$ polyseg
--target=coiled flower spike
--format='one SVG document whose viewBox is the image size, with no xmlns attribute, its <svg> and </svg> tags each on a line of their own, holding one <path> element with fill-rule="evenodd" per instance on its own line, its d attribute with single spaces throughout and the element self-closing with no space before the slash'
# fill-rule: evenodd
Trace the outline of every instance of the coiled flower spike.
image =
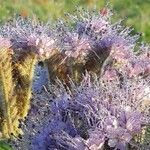
<svg viewBox="0 0 150 150">
<path fill-rule="evenodd" d="M 4 37 L 0 36 L 0 138 L 2 139 L 9 138 L 13 135 L 17 135 L 21 133 L 22 133 L 20 129 L 18 129 L 19 123 L 18 119 L 20 119 L 19 114 L 18 116 L 19 111 L 17 102 L 16 98 L 16 94 L 14 91 L 15 85 L 13 81 L 13 77 L 12 70 L 13 70 L 12 63 L 13 50 L 11 48 L 11 43 L 9 39 Z"/>
<path fill-rule="evenodd" d="M 10 56 L 11 66 L 12 67 L 11 71 L 11 75 L 12 81 L 15 86 L 14 85 L 13 91 L 15 94 L 16 102 L 15 104 L 17 108 L 17 119 L 24 119 L 28 113 L 28 111 L 30 107 L 30 102 L 32 90 L 32 83 L 34 74 L 35 66 L 37 65 L 38 61 L 42 61 L 48 58 L 55 53 L 54 47 L 54 43 L 55 39 L 51 37 L 51 31 L 49 25 L 50 24 L 43 24 L 38 22 L 34 22 L 33 20 L 25 18 L 17 17 L 19 18 L 15 18 L 12 22 L 7 23 L 0 27 L 0 34 L 4 37 L 10 39 L 11 47 L 13 51 L 13 55 Z"/>
<path fill-rule="evenodd" d="M 112 23 L 111 19 L 112 13 L 107 7 L 107 13 L 94 11 L 94 12 L 86 10 L 77 10 L 73 15 L 67 14 L 69 21 L 60 21 L 56 24 L 56 28 L 57 46 L 60 51 L 60 54 L 51 59 L 47 61 L 50 76 L 50 80 L 55 81 L 55 75 L 56 76 L 69 86 L 68 82 L 70 77 L 78 84 L 82 79 L 82 74 L 85 74 L 86 70 L 92 74 L 94 73 L 103 75 L 107 66 L 111 67 L 113 69 L 117 69 L 118 66 L 125 62 L 128 63 L 128 57 L 135 59 L 136 57 L 133 51 L 136 46 L 136 42 L 140 36 L 137 35 L 131 36 L 132 29 L 121 26 L 121 22 Z M 124 71 L 126 65 L 125 63 L 122 67 L 122 69 L 124 65 Z M 56 62 L 52 65 L 50 65 L 54 61 Z M 115 65 L 115 68 L 109 65 Z"/>
</svg>

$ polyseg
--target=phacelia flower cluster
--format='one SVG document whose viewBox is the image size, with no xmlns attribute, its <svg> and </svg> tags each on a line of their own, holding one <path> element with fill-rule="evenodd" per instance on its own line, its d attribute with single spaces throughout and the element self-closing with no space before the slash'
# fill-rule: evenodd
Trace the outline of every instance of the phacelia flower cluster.
<svg viewBox="0 0 150 150">
<path fill-rule="evenodd" d="M 3 38 L 5 37 L 0 36 L 0 49 L 10 49 L 11 45 L 11 43 L 9 39 L 7 38 Z"/>
<path fill-rule="evenodd" d="M 57 46 L 60 52 L 63 56 L 61 61 L 58 60 L 59 64 L 63 64 L 63 67 L 57 67 L 59 72 L 63 72 L 65 67 L 67 71 L 64 73 L 64 77 L 69 75 L 74 81 L 80 82 L 82 78 L 82 73 L 83 75 L 87 71 L 91 73 L 95 73 L 102 76 L 106 74 L 108 75 L 108 69 L 110 72 L 115 72 L 118 74 L 128 74 L 129 77 L 141 76 L 144 77 L 148 75 L 149 69 L 149 60 L 148 56 L 149 46 L 142 44 L 137 44 L 139 36 L 138 34 L 132 36 L 132 28 L 124 27 L 120 21 L 114 24 L 111 20 L 112 13 L 107 7 L 105 9 L 99 12 L 95 11 L 93 12 L 85 10 L 77 10 L 74 15 L 66 14 L 69 20 L 59 21 L 56 24 L 56 32 Z M 66 82 L 66 79 L 59 77 L 64 82 Z M 49 72 L 53 72 L 52 68 Z"/>
<path fill-rule="evenodd" d="M 15 52 L 19 53 L 20 52 L 33 53 L 37 55 L 40 61 L 41 60 L 46 59 L 48 58 L 55 53 L 55 37 L 50 24 L 49 23 L 45 24 L 36 20 L 29 19 L 20 17 L 18 17 L 12 21 L 3 25 L 0 30 L 2 36 L 9 38 L 12 44 L 12 48 L 13 48 Z"/>
<path fill-rule="evenodd" d="M 137 143 L 139 142 L 137 137 L 144 131 L 144 128 L 148 126 L 150 122 L 149 117 L 150 117 L 149 106 L 147 103 L 145 106 L 145 100 L 149 93 L 145 90 L 148 86 L 148 82 L 142 80 L 136 79 L 132 79 L 124 78 L 123 83 L 115 82 L 106 82 L 102 79 L 97 77 L 94 80 L 88 73 L 84 78 L 79 86 L 76 86 L 73 82 L 71 91 L 66 90 L 59 81 L 59 86 L 53 86 L 53 94 L 46 94 L 43 98 L 40 94 L 34 101 L 30 112 L 26 122 L 22 125 L 24 129 L 25 134 L 18 142 L 17 149 L 30 149 L 35 150 L 40 149 L 47 150 L 45 149 L 58 150 L 97 150 L 102 149 L 107 146 L 108 147 L 117 149 L 124 150 L 130 147 L 133 148 L 140 149 L 143 145 L 145 139 L 143 139 L 143 143 Z"/>
<path fill-rule="evenodd" d="M 20 121 L 20 126 L 24 131 L 25 134 L 15 139 L 14 147 L 18 150 L 35 150 L 39 149 L 44 150 L 90 150 L 117 149 L 121 150 L 132 149 L 142 150 L 143 149 L 150 149 L 148 142 L 147 129 L 150 124 L 150 90 L 149 85 L 150 61 L 149 46 L 144 44 L 138 45 L 137 42 L 140 35 L 131 35 L 132 29 L 122 26 L 121 21 L 114 23 L 111 20 L 112 13 L 109 9 L 105 8 L 99 12 L 95 11 L 91 12 L 86 10 L 79 10 L 73 15 L 67 14 L 69 22 L 65 21 L 58 21 L 54 30 L 48 25 L 41 24 L 27 19 L 19 18 L 9 24 L 4 25 L 1 29 L 1 34 L 3 35 L 2 42 L 4 37 L 10 39 L 12 48 L 17 55 L 20 52 L 30 52 L 36 54 L 40 60 L 49 59 L 45 62 L 48 68 L 50 78 L 55 78 L 54 85 L 49 85 L 50 89 L 47 90 L 42 84 L 46 82 L 45 80 L 38 80 L 38 83 L 33 86 L 33 89 L 40 92 L 35 93 L 31 104 L 31 108 L 25 122 Z M 45 75 L 44 70 L 40 74 Z"/>
</svg>

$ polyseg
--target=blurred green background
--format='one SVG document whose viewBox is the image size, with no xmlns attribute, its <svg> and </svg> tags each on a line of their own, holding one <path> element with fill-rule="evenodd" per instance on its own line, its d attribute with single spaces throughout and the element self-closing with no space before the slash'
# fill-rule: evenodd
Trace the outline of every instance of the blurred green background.
<svg viewBox="0 0 150 150">
<path fill-rule="evenodd" d="M 45 20 L 50 19 L 54 20 L 57 18 L 63 17 L 64 12 L 71 12 L 73 11 L 75 6 L 83 7 L 87 7 L 91 8 L 95 7 L 98 9 L 103 8 L 108 1 L 112 7 L 115 11 L 115 18 L 125 18 L 125 23 L 126 25 L 134 27 L 136 32 L 144 33 L 143 34 L 143 39 L 149 43 L 150 43 L 150 0 L 0 0 L 0 21 L 3 22 L 7 20 L 8 20 L 14 16 L 14 14 L 19 14 L 23 16 L 33 16 L 35 15 L 42 20 Z"/>
</svg>

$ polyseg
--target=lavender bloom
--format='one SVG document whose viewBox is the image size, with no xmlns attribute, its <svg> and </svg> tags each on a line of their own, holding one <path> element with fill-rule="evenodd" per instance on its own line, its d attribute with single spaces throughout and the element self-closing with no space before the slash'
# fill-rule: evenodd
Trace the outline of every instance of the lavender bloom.
<svg viewBox="0 0 150 150">
<path fill-rule="evenodd" d="M 25 52 L 26 51 L 31 51 L 36 54 L 38 55 L 39 59 L 44 59 L 48 58 L 52 55 L 54 54 L 55 45 L 55 41 L 54 34 L 52 34 L 52 29 L 51 29 L 49 24 L 43 24 L 39 22 L 29 19 L 18 17 L 13 21 L 2 26 L 0 31 L 3 36 L 10 38 L 10 39 L 12 43 L 12 48 L 16 50 L 21 50 Z"/>
<path fill-rule="evenodd" d="M 76 74 L 77 78 L 81 79 L 81 74 L 85 74 L 86 70 L 92 73 L 101 74 L 103 75 L 108 70 L 107 67 L 111 70 L 116 70 L 117 73 L 124 72 L 128 72 L 129 76 L 133 76 L 134 72 L 129 73 L 133 67 L 135 60 L 137 60 L 135 53 L 133 52 L 136 46 L 136 42 L 140 36 L 138 35 L 131 36 L 132 29 L 121 26 L 121 22 L 113 23 L 110 18 L 112 14 L 110 10 L 106 8 L 99 13 L 95 11 L 91 12 L 87 10 L 77 10 L 76 15 L 67 14 L 69 21 L 71 25 L 64 21 L 60 21 L 56 26 L 58 32 L 57 34 L 57 45 L 61 51 L 61 53 L 65 54 L 66 56 L 62 61 L 65 66 L 68 70 L 66 75 L 69 74 L 72 79 L 76 76 L 70 73 Z M 76 81 L 82 81 L 80 80 L 73 80 Z"/>
<path fill-rule="evenodd" d="M 106 138 L 105 140 L 105 136 L 104 132 L 100 131 L 102 130 L 99 131 L 99 129 L 95 129 L 93 132 L 93 130 L 89 130 L 89 140 L 88 138 L 85 142 L 87 147 L 92 150 L 102 149 L 104 145 Z"/>
<path fill-rule="evenodd" d="M 22 139 L 18 144 L 20 149 L 38 149 L 40 148 L 45 149 L 74 150 L 103 149 L 106 144 L 110 147 L 119 148 L 117 149 L 123 150 L 128 147 L 128 143 L 129 144 L 134 147 L 132 144 L 136 135 L 141 134 L 143 127 L 146 127 L 149 123 L 149 107 L 142 106 L 145 98 L 146 98 L 147 94 L 145 90 L 148 85 L 145 80 L 133 79 L 129 79 L 124 76 L 124 80 L 121 84 L 119 81 L 113 82 L 106 82 L 102 79 L 95 78 L 94 80 L 87 74 L 84 78 L 79 87 L 72 83 L 71 91 L 66 91 L 62 84 L 59 84 L 59 86 L 54 87 L 54 95 L 45 95 L 45 102 L 41 96 L 35 98 L 33 102 L 37 109 L 31 109 L 26 123 L 24 126 L 25 134 Z M 31 144 L 27 144 L 30 140 Z M 26 143 L 25 148 L 23 145 Z M 22 146 L 22 142 L 24 143 Z"/>
<path fill-rule="evenodd" d="M 55 41 L 50 37 L 49 38 L 46 34 L 44 35 L 38 36 L 40 35 L 33 35 L 35 34 L 31 35 L 26 39 L 28 39 L 27 42 L 28 40 L 27 44 L 28 46 L 34 49 L 37 49 L 37 53 L 40 59 L 44 58 L 48 58 L 52 55 L 54 54 L 54 45 Z"/>
<path fill-rule="evenodd" d="M 85 33 L 90 36 L 92 36 L 94 32 L 97 35 L 105 34 L 111 30 L 110 26 L 110 18 L 112 14 L 112 13 L 109 9 L 105 10 L 107 11 L 104 15 L 101 11 L 100 13 L 96 10 L 90 11 L 82 9 L 83 10 L 77 9 L 73 15 L 69 14 L 66 14 L 68 17 L 70 21 L 75 27 L 75 31 L 76 31 L 80 34 Z"/>
<path fill-rule="evenodd" d="M 107 81 L 119 80 L 118 77 L 117 71 L 116 70 L 111 68 L 107 68 L 107 69 L 104 73 L 103 78 L 106 82 Z"/>
<path fill-rule="evenodd" d="M 119 48 L 113 48 L 110 53 L 109 57 L 107 59 L 104 63 L 103 68 L 104 66 L 103 74 L 105 74 L 104 72 L 108 70 L 117 70 L 115 71 L 119 73 L 126 74 L 129 78 L 141 76 L 142 77 L 148 77 L 149 73 L 149 60 L 148 53 L 146 50 L 144 53 L 140 53 L 138 54 L 132 50 L 131 52 L 129 48 L 129 47 L 126 46 L 125 48 L 117 47 Z M 142 47 L 145 49 L 148 47 Z M 140 49 L 139 51 L 141 51 Z"/>
<path fill-rule="evenodd" d="M 88 37 L 85 36 L 79 37 L 80 36 L 76 33 L 69 33 L 71 34 L 70 37 L 67 37 L 71 39 L 68 42 L 66 39 L 65 48 L 65 55 L 66 53 L 67 57 L 71 57 L 84 59 L 86 55 L 87 56 L 88 55 L 88 51 L 90 48 L 90 43 Z"/>
<path fill-rule="evenodd" d="M 69 88 L 63 85 L 62 80 L 55 85 L 51 85 L 50 93 L 42 91 L 40 95 L 35 95 L 32 106 L 26 121 L 22 126 L 24 133 L 22 140 L 17 141 L 17 149 L 30 149 L 35 150 L 39 149 L 62 150 L 92 150 L 105 149 L 105 147 L 124 150 L 130 147 L 140 149 L 143 143 L 137 140 L 136 136 L 141 135 L 150 122 L 149 117 L 150 114 L 149 109 L 149 82 L 148 78 L 140 78 L 140 76 L 149 74 L 149 48 L 143 45 L 139 50 L 135 52 L 136 42 L 139 35 L 131 36 L 131 29 L 122 27 L 120 23 L 113 24 L 110 19 L 111 13 L 103 10 L 100 14 L 91 13 L 87 11 L 80 12 L 75 16 L 70 16 L 73 20 L 70 27 L 66 22 L 57 24 L 57 32 L 56 37 L 50 33 L 51 29 L 47 26 L 43 28 L 40 24 L 36 25 L 29 21 L 25 24 L 23 20 L 12 25 L 9 33 L 14 47 L 23 51 L 28 49 L 37 54 L 41 60 L 56 54 L 55 61 L 59 60 L 56 52 L 56 48 L 60 50 L 60 64 L 55 66 L 50 67 L 51 71 L 58 71 L 69 84 Z M 81 83 L 77 84 L 82 73 L 85 74 Z M 86 74 L 86 69 L 91 73 Z M 69 74 L 71 78 L 68 82 Z M 8 29 L 7 25 L 4 29 Z"/>
<path fill-rule="evenodd" d="M 88 54 L 91 49 L 90 45 L 92 41 L 91 40 L 86 34 L 81 34 L 81 35 L 77 32 L 68 28 L 64 29 L 60 29 L 58 28 L 63 28 L 64 24 L 57 24 L 58 27 L 57 32 L 58 32 L 57 39 L 57 45 L 61 51 L 61 53 L 65 54 L 67 59 L 71 58 L 72 59 L 77 63 L 81 63 L 85 62 L 85 58 L 86 58 Z"/>
<path fill-rule="evenodd" d="M 5 37 L 0 36 L 0 49 L 10 49 L 11 45 L 11 43 L 9 39 L 7 38 L 3 38 Z"/>
<path fill-rule="evenodd" d="M 101 132 L 97 134 L 100 135 L 105 135 L 105 138 L 108 139 L 108 145 L 111 147 L 115 147 L 122 150 L 126 148 L 128 143 L 134 138 L 134 136 L 142 131 L 143 125 L 147 124 L 149 121 L 146 110 L 143 113 L 142 106 L 145 95 L 143 92 L 142 96 L 143 95 L 141 100 L 141 94 L 138 98 L 138 96 L 137 92 L 141 91 L 142 92 L 145 85 L 144 84 L 139 82 L 134 85 L 132 85 L 134 81 L 126 80 L 124 84 L 123 84 L 121 89 L 116 83 L 116 89 L 112 84 L 110 85 L 105 86 L 107 87 L 111 87 L 111 89 L 106 89 L 108 90 L 104 92 L 103 96 L 107 93 L 107 97 L 103 98 L 102 102 L 97 101 L 97 103 L 92 102 L 92 104 L 88 103 L 90 105 L 86 105 L 84 98 L 82 99 L 82 103 L 80 99 L 79 105 L 85 106 L 85 110 L 88 117 L 88 111 L 94 115 L 97 120 L 99 120 L 96 124 Z M 116 91 L 113 96 L 112 90 Z M 95 111 L 95 106 L 97 109 L 97 111 Z M 130 84 L 126 86 L 125 84 Z M 130 92 L 127 90 L 131 90 Z M 111 90 L 110 94 L 109 90 Z M 88 90 L 87 93 L 89 93 Z M 83 109 L 82 112 L 84 112 Z M 88 99 L 89 101 L 89 96 Z M 105 101 L 106 98 L 106 103 Z"/>
</svg>

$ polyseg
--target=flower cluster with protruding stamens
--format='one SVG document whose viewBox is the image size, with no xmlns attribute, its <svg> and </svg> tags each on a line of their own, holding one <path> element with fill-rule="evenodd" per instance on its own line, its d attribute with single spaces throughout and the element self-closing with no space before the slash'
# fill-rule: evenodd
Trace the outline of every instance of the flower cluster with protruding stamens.
<svg viewBox="0 0 150 150">
<path fill-rule="evenodd" d="M 150 149 L 145 138 L 146 136 L 142 134 L 150 124 L 150 90 L 149 85 L 150 63 L 150 46 L 137 43 L 139 35 L 132 35 L 132 29 L 122 26 L 121 22 L 113 23 L 111 19 L 112 12 L 106 8 L 99 12 L 93 12 L 85 10 L 81 11 L 78 10 L 75 15 L 67 14 L 69 22 L 63 20 L 56 23 L 54 29 L 46 25 L 34 22 L 30 20 L 19 18 L 15 21 L 2 27 L 0 31 L 4 37 L 9 38 L 11 42 L 12 48 L 16 54 L 20 51 L 27 52 L 31 52 L 38 56 L 39 60 L 46 60 L 45 65 L 47 63 L 49 74 L 48 78 L 52 78 L 54 85 L 50 85 L 48 91 L 43 85 L 43 88 L 35 88 L 42 93 L 37 92 L 34 96 L 29 113 L 26 120 L 21 125 L 25 133 L 20 139 L 16 140 L 17 149 L 24 150 L 28 149 L 35 150 L 39 149 L 44 150 L 95 150 L 111 148 L 122 150 L 129 148 L 140 150 L 146 145 L 146 149 Z M 43 84 L 40 79 L 40 84 L 36 84 L 37 86 Z"/>
<path fill-rule="evenodd" d="M 13 21 L 2 26 L 1 29 L 1 33 L 4 37 L 8 37 L 11 40 L 12 44 L 12 48 L 15 50 L 17 50 L 25 52 L 32 52 L 38 55 L 39 60 L 47 59 L 52 55 L 53 55 L 56 48 L 55 41 L 56 41 L 53 30 L 51 29 L 50 24 L 44 24 L 37 21 L 33 21 L 30 19 L 29 19 L 18 17 Z"/>
<path fill-rule="evenodd" d="M 107 144 L 108 146 L 124 150 L 129 144 L 134 147 L 137 146 L 136 148 L 142 146 L 134 141 L 134 137 L 142 132 L 143 128 L 147 126 L 150 122 L 149 118 L 150 114 L 148 107 L 144 107 L 143 103 L 146 96 L 142 88 L 146 88 L 148 84 L 144 81 L 140 81 L 139 79 L 129 79 L 125 78 L 121 84 L 117 81 L 112 83 L 110 82 L 106 82 L 102 79 L 97 79 L 93 80 L 88 73 L 84 78 L 80 85 L 81 86 L 75 86 L 72 82 L 72 92 L 67 91 L 60 84 L 60 88 L 55 88 L 59 91 L 55 91 L 55 98 L 49 98 L 42 101 L 39 98 L 39 101 L 35 100 L 35 105 L 31 110 L 28 120 L 25 125 L 25 129 L 26 135 L 22 137 L 25 141 L 20 142 L 18 146 L 22 146 L 22 142 L 27 142 L 26 146 L 31 146 L 33 150 L 40 149 L 57 149 L 61 150 L 65 149 L 76 150 L 88 150 L 99 149 L 103 147 Z M 45 114 L 45 119 L 40 119 L 40 114 Z M 42 113 L 39 108 L 42 106 L 44 107 Z M 34 133 L 31 137 L 30 134 L 34 129 Z M 30 145 L 27 144 L 29 141 L 32 143 Z M 48 101 L 52 99 L 52 102 Z M 39 126 L 40 123 L 43 126 Z M 27 147 L 23 148 L 27 150 Z"/>
</svg>

